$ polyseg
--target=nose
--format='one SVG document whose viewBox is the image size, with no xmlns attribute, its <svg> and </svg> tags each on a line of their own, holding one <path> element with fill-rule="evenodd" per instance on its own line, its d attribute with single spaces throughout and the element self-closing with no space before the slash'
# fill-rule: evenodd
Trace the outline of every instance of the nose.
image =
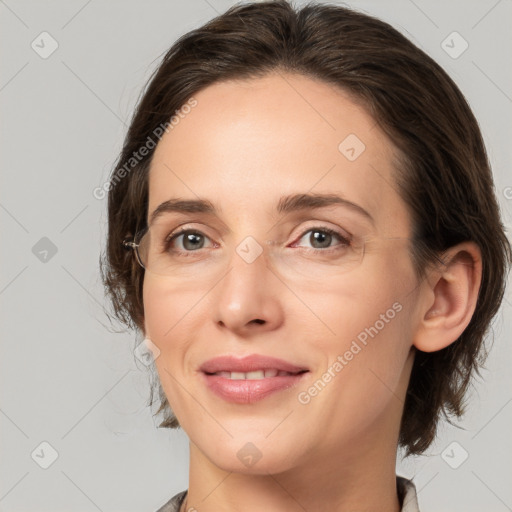
<svg viewBox="0 0 512 512">
<path fill-rule="evenodd" d="M 282 301 L 285 288 L 268 264 L 267 257 L 262 245 L 255 243 L 254 239 L 249 239 L 246 243 L 242 242 L 233 253 L 227 272 L 215 288 L 214 301 L 214 320 L 219 327 L 233 332 L 240 336 L 246 336 L 251 333 L 260 333 L 278 328 L 283 322 L 284 313 Z"/>
</svg>

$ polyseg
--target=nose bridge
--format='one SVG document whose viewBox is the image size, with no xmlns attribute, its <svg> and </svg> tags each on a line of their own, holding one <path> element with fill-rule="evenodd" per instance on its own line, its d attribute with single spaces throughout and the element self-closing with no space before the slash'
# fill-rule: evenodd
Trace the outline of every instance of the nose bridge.
<svg viewBox="0 0 512 512">
<path fill-rule="evenodd" d="M 239 330 L 249 325 L 253 320 L 258 320 L 257 324 L 264 324 L 268 327 L 277 325 L 282 311 L 278 298 L 275 294 L 276 287 L 272 280 L 272 272 L 268 265 L 268 251 L 254 236 L 245 236 L 234 248 L 229 256 L 228 270 L 218 286 L 214 303 L 216 320 L 231 329 Z"/>
<path fill-rule="evenodd" d="M 242 239 L 242 240 L 236 247 L 235 251 L 238 256 L 248 265 L 250 265 L 259 259 L 263 261 L 266 257 L 265 244 L 264 246 L 262 242 L 257 240 L 253 236 L 249 235 Z"/>
<path fill-rule="evenodd" d="M 244 237 L 234 248 L 228 258 L 229 262 L 228 265 L 230 269 L 229 274 L 226 278 L 230 281 L 230 286 L 241 287 L 245 284 L 250 286 L 251 291 L 255 294 L 258 290 L 260 284 L 263 289 L 268 288 L 268 275 L 271 271 L 268 267 L 268 259 L 270 247 L 266 248 L 263 242 L 250 235 Z"/>
</svg>

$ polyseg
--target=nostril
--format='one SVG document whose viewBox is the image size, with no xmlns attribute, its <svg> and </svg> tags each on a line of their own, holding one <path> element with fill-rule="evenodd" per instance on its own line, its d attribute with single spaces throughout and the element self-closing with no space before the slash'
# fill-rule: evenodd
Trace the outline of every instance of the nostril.
<svg viewBox="0 0 512 512">
<path fill-rule="evenodd" d="M 254 322 L 260 324 L 266 323 L 265 322 L 265 321 L 260 319 L 256 319 L 251 322 Z"/>
</svg>

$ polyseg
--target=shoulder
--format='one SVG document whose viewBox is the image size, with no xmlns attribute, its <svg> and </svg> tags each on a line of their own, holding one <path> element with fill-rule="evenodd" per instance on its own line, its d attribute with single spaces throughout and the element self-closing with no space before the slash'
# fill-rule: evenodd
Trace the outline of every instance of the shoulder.
<svg viewBox="0 0 512 512">
<path fill-rule="evenodd" d="M 186 490 L 177 494 L 155 512 L 178 512 L 186 496 L 187 492 Z"/>
<path fill-rule="evenodd" d="M 418 505 L 416 488 L 413 482 L 403 477 L 397 476 L 397 489 L 398 495 L 400 499 L 401 508 L 401 512 L 419 512 L 419 507 Z"/>
</svg>

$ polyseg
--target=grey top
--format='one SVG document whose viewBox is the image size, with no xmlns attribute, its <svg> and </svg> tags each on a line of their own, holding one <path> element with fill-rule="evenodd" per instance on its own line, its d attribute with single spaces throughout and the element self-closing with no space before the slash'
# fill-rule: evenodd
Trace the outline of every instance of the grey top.
<svg viewBox="0 0 512 512">
<path fill-rule="evenodd" d="M 412 481 L 397 475 L 397 490 L 401 507 L 401 512 L 419 512 L 415 485 L 414 485 Z M 179 512 L 179 510 L 186 497 L 187 492 L 186 490 L 177 494 L 156 511 L 159 512 Z"/>
</svg>

